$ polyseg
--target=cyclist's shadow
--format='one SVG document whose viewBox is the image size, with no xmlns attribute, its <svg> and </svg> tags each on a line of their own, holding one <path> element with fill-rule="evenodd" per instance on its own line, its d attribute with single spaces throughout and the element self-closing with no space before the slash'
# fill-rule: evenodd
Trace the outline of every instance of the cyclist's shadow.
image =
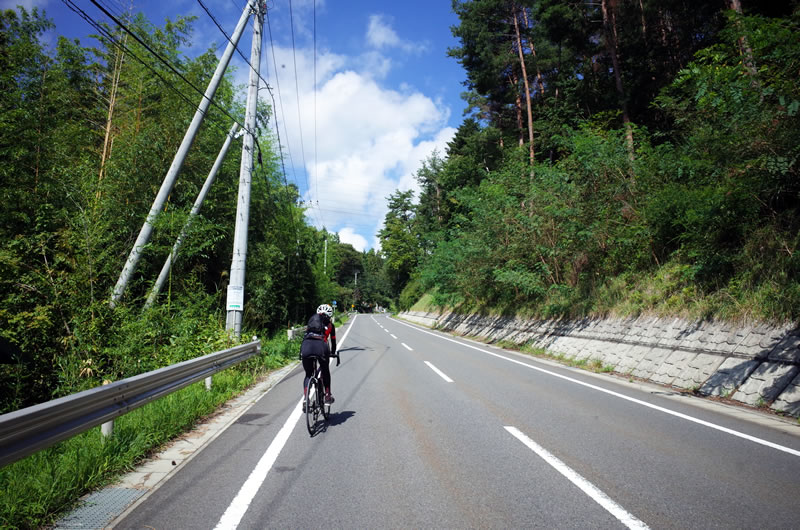
<svg viewBox="0 0 800 530">
<path fill-rule="evenodd" d="M 331 412 L 325 426 L 336 426 L 344 423 L 355 415 L 355 411 L 345 410 L 347 411 L 335 412 Z"/>
</svg>

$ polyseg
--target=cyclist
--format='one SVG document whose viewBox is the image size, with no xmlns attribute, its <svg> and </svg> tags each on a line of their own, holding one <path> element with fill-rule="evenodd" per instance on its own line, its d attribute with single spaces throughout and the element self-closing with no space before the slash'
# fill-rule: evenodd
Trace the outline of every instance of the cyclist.
<svg viewBox="0 0 800 530">
<path fill-rule="evenodd" d="M 329 304 L 322 304 L 317 308 L 317 312 L 309 319 L 305 336 L 302 343 L 300 354 L 305 372 L 304 387 L 304 397 L 306 394 L 309 380 L 313 375 L 313 362 L 312 357 L 317 357 L 320 366 L 325 394 L 324 398 L 326 403 L 333 403 L 334 399 L 330 391 L 331 377 L 329 366 L 329 357 L 336 354 L 336 344 L 335 327 L 331 319 L 334 310 Z M 330 347 L 327 345 L 330 337 Z"/>
</svg>

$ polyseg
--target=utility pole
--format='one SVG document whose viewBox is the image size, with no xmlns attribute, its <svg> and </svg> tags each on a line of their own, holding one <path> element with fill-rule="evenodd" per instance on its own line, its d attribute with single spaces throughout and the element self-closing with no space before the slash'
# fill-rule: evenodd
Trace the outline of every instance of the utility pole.
<svg viewBox="0 0 800 530">
<path fill-rule="evenodd" d="M 244 292 L 250 200 L 250 191 L 252 180 L 255 137 L 256 114 L 261 54 L 263 22 L 267 3 L 259 2 L 256 8 L 254 20 L 252 45 L 250 62 L 252 66 L 249 77 L 249 85 L 246 109 L 243 146 L 240 169 L 240 176 L 232 261 L 230 272 L 230 281 L 227 291 L 227 301 L 226 330 L 231 331 L 236 338 L 240 337 L 244 300 Z"/>
<path fill-rule="evenodd" d="M 196 200 L 185 224 L 173 247 L 172 251 L 165 261 L 159 276 L 144 306 L 149 308 L 155 301 L 162 288 L 185 237 L 194 219 L 199 212 L 222 164 L 238 128 L 238 123 L 234 123 L 229 132 L 226 138 L 215 162 Z"/>
<path fill-rule="evenodd" d="M 243 11 L 230 42 L 224 52 L 182 141 L 145 221 L 112 293 L 110 304 L 112 309 L 121 298 L 141 256 L 142 250 L 149 241 L 156 217 L 162 211 L 176 180 L 184 161 L 210 105 L 212 99 L 228 65 L 235 48 L 242 34 L 252 10 L 256 4 L 256 0 L 248 0 L 247 5 Z"/>
</svg>

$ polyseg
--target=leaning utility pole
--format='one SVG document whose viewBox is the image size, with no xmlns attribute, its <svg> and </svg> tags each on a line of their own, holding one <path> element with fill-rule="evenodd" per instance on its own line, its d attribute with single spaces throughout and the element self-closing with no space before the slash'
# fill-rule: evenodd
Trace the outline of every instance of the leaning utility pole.
<svg viewBox="0 0 800 530">
<path fill-rule="evenodd" d="M 112 293 L 110 304 L 113 308 L 121 298 L 141 256 L 142 250 L 149 241 L 156 217 L 162 211 L 191 145 L 204 118 L 237 44 L 243 32 L 250 14 L 256 9 L 256 0 L 248 0 L 229 43 L 224 52 L 182 141 L 141 230 Z"/>
<path fill-rule="evenodd" d="M 158 278 L 150 293 L 144 307 L 150 307 L 154 302 L 158 296 L 170 272 L 171 268 L 186 235 L 195 217 L 197 216 L 223 162 L 231 144 L 239 127 L 239 123 L 234 123 L 229 132 L 210 172 L 200 192 L 197 197 L 189 216 L 184 226 L 163 266 Z"/>
<path fill-rule="evenodd" d="M 226 330 L 233 331 L 234 336 L 238 338 L 241 332 L 242 315 L 244 306 L 244 291 L 250 199 L 250 190 L 252 181 L 256 119 L 263 22 L 267 4 L 259 2 L 254 19 L 248 93 L 245 118 L 243 148 L 241 160 L 239 188 L 234 237 L 234 245 L 227 296 Z"/>
</svg>

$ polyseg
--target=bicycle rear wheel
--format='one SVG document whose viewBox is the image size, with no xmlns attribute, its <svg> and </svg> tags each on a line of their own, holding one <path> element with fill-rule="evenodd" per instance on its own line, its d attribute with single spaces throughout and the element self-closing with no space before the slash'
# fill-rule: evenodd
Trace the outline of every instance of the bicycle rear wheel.
<svg viewBox="0 0 800 530">
<path fill-rule="evenodd" d="M 318 383 L 317 379 L 312 377 L 309 381 L 305 398 L 305 407 L 307 428 L 310 436 L 313 436 L 316 430 L 316 425 L 319 412 Z"/>
<path fill-rule="evenodd" d="M 325 420 L 327 421 L 329 417 L 330 408 L 330 404 L 325 403 L 324 396 L 325 395 L 322 380 L 318 378 L 317 382 L 318 386 L 317 391 L 319 398 L 319 403 L 320 409 Z"/>
</svg>

